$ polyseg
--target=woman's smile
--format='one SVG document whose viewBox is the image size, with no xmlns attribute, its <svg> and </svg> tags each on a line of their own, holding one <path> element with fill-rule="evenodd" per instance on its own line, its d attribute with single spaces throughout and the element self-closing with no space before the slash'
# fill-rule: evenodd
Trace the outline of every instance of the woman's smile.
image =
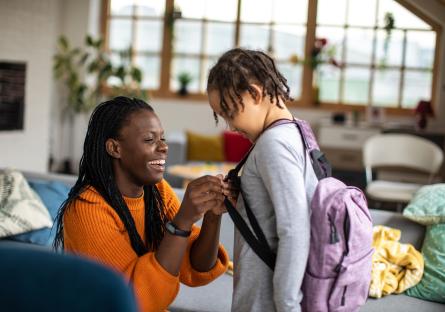
<svg viewBox="0 0 445 312">
<path fill-rule="evenodd" d="M 148 162 L 147 164 L 147 168 L 156 170 L 157 171 L 164 172 L 165 170 L 165 159 L 160 159 L 156 160 L 153 160 Z"/>
</svg>

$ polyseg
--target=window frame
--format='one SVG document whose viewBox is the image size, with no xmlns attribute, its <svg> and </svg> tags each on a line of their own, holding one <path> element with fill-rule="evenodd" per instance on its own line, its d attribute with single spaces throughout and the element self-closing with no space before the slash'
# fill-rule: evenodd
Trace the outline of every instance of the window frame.
<svg viewBox="0 0 445 312">
<path fill-rule="evenodd" d="M 154 90 L 147 90 L 152 97 L 182 100 L 187 100 L 208 101 L 206 93 L 190 93 L 186 96 L 180 95 L 170 89 L 170 82 L 171 64 L 174 56 L 172 49 L 172 34 L 171 27 L 174 27 L 173 22 L 174 0 L 165 0 L 165 10 L 163 28 L 163 40 L 160 53 L 160 73 L 159 88 Z M 302 75 L 301 94 L 300 98 L 288 103 L 288 107 L 299 108 L 297 107 L 335 111 L 366 111 L 369 104 L 340 103 L 322 102 L 318 104 L 314 103 L 313 82 L 313 71 L 308 63 L 302 63 Z M 440 49 L 442 37 L 442 27 L 411 4 L 405 0 L 394 0 L 426 23 L 431 26 L 431 30 L 436 33 L 436 37 L 434 59 L 432 67 L 431 100 L 433 107 L 437 108 L 437 94 L 440 60 Z M 304 54 L 304 59 L 308 59 L 316 38 L 318 0 L 308 0 L 308 5 Z M 104 39 L 106 51 L 110 52 L 108 47 L 110 42 L 108 42 L 110 11 L 110 0 L 102 0 L 101 29 L 101 34 Z M 241 24 L 246 23 L 241 21 L 241 4 L 242 0 L 238 0 L 237 11 L 234 30 L 234 47 L 239 46 Z M 412 115 L 412 109 L 399 107 L 383 107 L 385 111 L 388 115 Z M 404 64 L 394 67 L 401 71 L 399 93 L 403 91 L 403 81 L 404 73 L 407 68 Z M 199 60 L 207 56 L 202 50 L 199 54 Z M 368 67 L 371 71 L 375 70 L 376 65 L 371 63 Z M 196 19 L 205 25 L 208 20 L 202 19 Z M 354 26 L 354 28 L 366 28 L 374 30 L 375 27 L 358 27 Z M 126 18 L 138 20 L 134 15 Z M 402 28 L 395 28 L 403 31 L 406 35 L 406 31 Z M 135 51 L 132 56 L 132 60 L 134 59 Z M 337 26 L 342 29 L 345 26 Z M 375 75 L 371 74 L 372 80 Z"/>
</svg>

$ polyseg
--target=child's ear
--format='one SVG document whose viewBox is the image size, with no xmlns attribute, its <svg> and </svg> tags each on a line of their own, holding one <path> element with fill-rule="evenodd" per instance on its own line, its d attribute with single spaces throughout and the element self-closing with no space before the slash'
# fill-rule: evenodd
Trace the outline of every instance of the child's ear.
<svg viewBox="0 0 445 312">
<path fill-rule="evenodd" d="M 252 84 L 250 85 L 252 93 L 251 94 L 254 100 L 255 104 L 259 104 L 262 102 L 263 98 L 263 91 L 262 87 L 256 84 Z"/>
<path fill-rule="evenodd" d="M 110 138 L 105 142 L 106 148 L 107 153 L 113 158 L 119 159 L 120 158 L 121 158 L 119 142 L 115 140 Z"/>
</svg>

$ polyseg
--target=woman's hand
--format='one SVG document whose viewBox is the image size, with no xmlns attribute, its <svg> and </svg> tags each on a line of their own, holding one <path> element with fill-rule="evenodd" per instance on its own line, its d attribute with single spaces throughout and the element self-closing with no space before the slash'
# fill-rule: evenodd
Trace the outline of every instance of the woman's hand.
<svg viewBox="0 0 445 312">
<path fill-rule="evenodd" d="M 222 209 L 224 198 L 224 184 L 222 176 L 204 176 L 193 181 L 188 184 L 181 206 L 173 221 L 181 230 L 189 230 L 193 224 L 202 218 L 208 211 L 212 211 L 215 214 L 219 214 L 223 213 Z"/>
<path fill-rule="evenodd" d="M 236 206 L 237 200 L 239 193 L 239 188 L 233 182 L 228 179 L 223 179 L 223 175 L 218 175 L 217 177 L 221 179 L 223 188 L 222 191 L 224 196 L 231 202 L 234 207 Z M 208 214 L 212 213 L 215 215 L 219 216 L 227 212 L 227 210 L 223 200 L 220 205 L 215 207 L 215 208 L 208 212 Z"/>
</svg>

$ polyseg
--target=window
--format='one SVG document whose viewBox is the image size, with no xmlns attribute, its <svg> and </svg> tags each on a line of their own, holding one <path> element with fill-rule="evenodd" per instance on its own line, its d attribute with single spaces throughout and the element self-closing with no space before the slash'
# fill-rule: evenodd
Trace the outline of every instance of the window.
<svg viewBox="0 0 445 312">
<path fill-rule="evenodd" d="M 318 0 L 316 37 L 325 38 L 336 50 L 335 57 L 343 66 L 336 68 L 327 64 L 322 64 L 317 74 L 320 86 L 320 102 L 326 102 L 359 105 L 368 105 L 398 108 L 413 108 L 420 99 L 432 99 L 433 71 L 436 40 L 436 33 L 431 26 L 409 11 L 400 4 L 393 0 Z M 391 29 L 384 30 L 392 16 L 394 25 Z"/>
<path fill-rule="evenodd" d="M 175 0 L 175 9 L 181 11 L 181 18 L 175 20 L 174 27 L 172 53 L 173 51 L 170 80 L 171 91 L 178 90 L 179 87 L 177 78 L 181 73 L 186 72 L 190 74 L 192 78 L 190 87 L 190 91 L 195 92 L 204 92 L 206 85 L 206 79 L 209 69 L 223 52 L 235 46 L 235 31 L 237 12 L 237 0 L 227 0 L 223 1 L 217 0 Z"/>
<path fill-rule="evenodd" d="M 282 1 L 266 0 L 259 1 L 253 0 L 242 0 L 241 4 L 240 27 L 240 35 L 239 46 L 254 49 L 259 49 L 267 52 L 275 58 L 278 68 L 287 79 L 291 90 L 291 96 L 297 99 L 301 97 L 302 77 L 302 69 L 303 67 L 301 63 L 293 64 L 291 61 L 292 55 L 303 56 L 305 44 L 308 1 L 280 0 Z"/>
<path fill-rule="evenodd" d="M 139 65 L 144 73 L 143 86 L 161 95 L 174 96 L 179 88 L 178 76 L 186 71 L 192 78 L 189 89 L 194 98 L 204 98 L 206 80 L 209 69 L 224 51 L 237 46 L 264 50 L 274 57 L 280 69 L 287 79 L 296 104 L 310 105 L 315 97 L 311 80 L 319 85 L 318 100 L 326 107 L 338 107 L 334 104 L 352 107 L 371 105 L 399 109 L 412 109 L 420 99 L 432 99 L 435 79 L 434 70 L 438 26 L 419 18 L 416 11 L 401 5 L 405 1 L 385 0 L 265 0 L 259 1 L 249 0 L 106 0 L 103 28 L 107 39 L 107 46 L 114 62 L 123 62 L 119 53 L 131 47 L 131 61 Z M 330 54 L 341 66 L 337 67 L 324 60 L 313 70 L 310 65 L 311 52 L 317 38 L 327 38 Z M 388 18 L 392 15 L 394 23 L 388 34 Z"/>
<path fill-rule="evenodd" d="M 108 36 L 107 41 L 112 61 L 117 64 L 127 60 L 121 56 L 121 52 L 130 51 L 130 61 L 138 65 L 142 70 L 144 74 L 144 79 L 141 85 L 145 88 L 154 89 L 160 88 L 160 75 L 165 7 L 165 2 L 157 0 L 111 0 L 109 3 L 109 8 L 107 16 Z"/>
</svg>

